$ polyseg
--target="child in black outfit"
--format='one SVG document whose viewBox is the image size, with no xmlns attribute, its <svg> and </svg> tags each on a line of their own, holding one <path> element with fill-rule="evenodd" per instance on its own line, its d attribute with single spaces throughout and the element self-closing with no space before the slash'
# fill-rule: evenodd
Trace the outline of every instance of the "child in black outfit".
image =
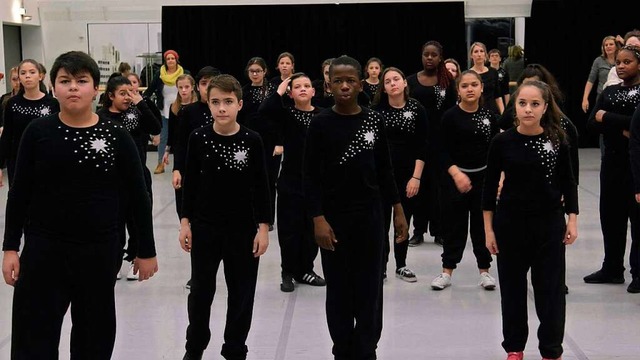
<svg viewBox="0 0 640 360">
<path fill-rule="evenodd" d="M 183 190 L 184 194 L 179 242 L 184 251 L 191 252 L 191 289 L 188 298 L 188 325 L 185 359 L 201 359 L 210 339 L 211 333 L 209 327 L 211 307 L 216 290 L 216 276 L 220 261 L 224 262 L 225 277 L 228 289 L 228 306 L 224 338 L 221 354 L 226 359 L 246 359 L 248 350 L 245 344 L 251 324 L 259 260 L 260 256 L 265 253 L 268 245 L 268 227 L 271 218 L 267 172 L 263 147 L 259 135 L 237 123 L 237 115 L 242 106 L 242 90 L 237 80 L 229 75 L 219 75 L 210 82 L 207 93 L 209 107 L 215 121 L 212 126 L 204 126 L 192 132 L 189 138 Z"/>
<path fill-rule="evenodd" d="M 281 251 L 282 281 L 280 288 L 282 292 L 290 292 L 295 290 L 293 279 L 297 282 L 317 286 L 325 286 L 325 280 L 313 271 L 314 261 L 318 252 L 318 247 L 313 239 L 311 219 L 307 215 L 304 202 L 302 175 L 303 152 L 308 128 L 311 118 L 321 110 L 311 104 L 314 91 L 311 81 L 304 73 L 296 73 L 282 82 L 274 93 L 264 100 L 259 109 L 260 113 L 277 121 L 276 126 L 281 140 L 276 143 L 286 149 L 277 185 L 278 197 L 277 207 L 278 217 L 278 237 Z M 294 107 L 286 106 L 282 102 L 289 87 L 290 89 L 288 97 L 294 101 Z"/>
<path fill-rule="evenodd" d="M 508 355 L 507 360 L 522 360 L 528 336 L 527 311 L 527 274 L 531 268 L 531 280 L 534 291 L 536 310 L 540 323 L 538 330 L 539 349 L 543 359 L 560 359 L 563 351 L 562 345 L 564 333 L 566 306 L 565 283 L 565 246 L 573 243 L 577 237 L 578 195 L 571 164 L 566 136 L 560 125 L 561 113 L 552 96 L 548 85 L 538 80 L 524 83 L 514 94 L 518 125 L 494 137 L 489 149 L 485 182 L 483 190 L 483 210 L 486 247 L 497 257 L 502 309 L 503 340 L 502 345 Z M 499 201 L 497 197 L 498 184 L 503 171 L 504 179 Z"/>
<path fill-rule="evenodd" d="M 5 282 L 14 287 L 12 337 L 12 359 L 57 359 L 62 320 L 71 305 L 71 359 L 110 359 L 114 347 L 116 325 L 114 291 L 116 276 L 122 262 L 122 248 L 121 244 L 122 212 L 130 213 L 138 240 L 135 269 L 140 281 L 148 279 L 157 271 L 150 201 L 145 185 L 141 163 L 132 138 L 124 128 L 92 112 L 93 98 L 97 95 L 100 73 L 96 62 L 85 53 L 72 51 L 59 56 L 53 64 L 50 77 L 61 106 L 60 113 L 35 120 L 24 131 L 15 169 L 15 178 L 7 200 L 5 236 L 3 246 L 4 255 L 2 268 Z M 23 231 L 26 238 L 22 255 L 18 258 Z"/>
<path fill-rule="evenodd" d="M 333 341 L 333 353 L 336 359 L 375 359 L 377 346 L 382 330 L 382 282 L 383 248 L 386 237 L 384 227 L 383 206 L 394 204 L 395 241 L 407 240 L 407 226 L 394 178 L 383 119 L 381 115 L 357 103 L 358 93 L 362 91 L 360 64 L 353 58 L 342 56 L 333 61 L 330 68 L 331 91 L 334 95 L 335 104 L 332 108 L 324 110 L 313 118 L 309 128 L 304 159 L 304 181 L 306 199 L 313 222 L 316 241 L 321 248 L 322 262 L 327 284 L 326 312 L 330 335 Z"/>
</svg>

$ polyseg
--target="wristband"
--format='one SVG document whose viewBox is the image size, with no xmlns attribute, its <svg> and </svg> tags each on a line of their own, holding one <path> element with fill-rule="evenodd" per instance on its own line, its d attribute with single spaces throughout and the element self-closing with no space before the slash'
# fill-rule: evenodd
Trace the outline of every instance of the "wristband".
<svg viewBox="0 0 640 360">
<path fill-rule="evenodd" d="M 417 180 L 420 181 L 421 179 L 414 176 L 412 176 L 412 178 Z"/>
</svg>

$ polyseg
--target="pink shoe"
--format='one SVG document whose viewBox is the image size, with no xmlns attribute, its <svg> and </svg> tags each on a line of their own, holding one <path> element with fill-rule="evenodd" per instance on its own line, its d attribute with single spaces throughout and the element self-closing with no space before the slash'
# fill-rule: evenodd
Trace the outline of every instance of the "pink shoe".
<svg viewBox="0 0 640 360">
<path fill-rule="evenodd" d="M 523 360 L 524 358 L 524 352 L 509 352 L 507 358 L 507 360 Z"/>
</svg>

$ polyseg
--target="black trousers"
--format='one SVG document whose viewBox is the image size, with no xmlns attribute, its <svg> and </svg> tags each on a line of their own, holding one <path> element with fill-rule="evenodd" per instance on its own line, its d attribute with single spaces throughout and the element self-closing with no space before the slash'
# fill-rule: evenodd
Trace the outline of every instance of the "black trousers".
<svg viewBox="0 0 640 360">
<path fill-rule="evenodd" d="M 443 226 L 442 211 L 441 207 L 442 197 L 438 179 L 441 173 L 440 169 L 435 166 L 425 166 L 421 179 L 421 188 L 416 200 L 416 206 L 414 210 L 414 218 L 413 222 L 414 228 L 414 234 L 426 234 L 428 230 L 432 236 L 440 236 L 444 235 L 442 231 Z"/>
<path fill-rule="evenodd" d="M 602 268 L 605 272 L 614 276 L 622 276 L 624 272 L 624 256 L 626 247 L 628 222 L 631 222 L 631 235 L 632 241 L 630 255 L 631 274 L 635 277 L 640 275 L 638 267 L 640 236 L 640 213 L 638 205 L 635 201 L 635 197 L 633 189 L 629 160 L 627 156 L 619 156 L 608 154 L 602 159 L 600 177 L 600 218 L 604 244 L 604 259 Z"/>
<path fill-rule="evenodd" d="M 114 289 L 116 274 L 119 270 L 122 260 L 122 248 L 116 233 L 110 241 L 83 244 L 58 241 L 27 233 L 25 237 L 25 244 L 20 260 L 21 272 L 14 289 L 12 323 L 11 360 L 58 359 L 59 355 L 58 350 L 63 319 L 70 306 L 72 324 L 70 350 L 70 358 L 74 360 L 95 359 L 110 359 L 114 347 L 116 328 Z"/>
<path fill-rule="evenodd" d="M 224 262 L 225 279 L 228 290 L 227 313 L 223 344 L 221 354 L 226 359 L 246 359 L 248 349 L 245 344 L 251 324 L 259 260 L 253 256 L 252 249 L 257 227 L 253 223 L 216 225 L 193 222 L 191 226 L 192 235 L 191 264 L 191 288 L 188 297 L 188 313 L 189 323 L 186 333 L 186 350 L 195 353 L 204 351 L 210 340 L 211 332 L 209 327 L 212 303 L 216 290 L 216 277 L 220 262 Z"/>
<path fill-rule="evenodd" d="M 323 268 L 327 284 L 326 289 L 326 310 L 328 327 L 334 345 L 332 351 L 336 360 L 363 360 L 376 359 L 376 350 L 382 329 L 382 276 L 384 232 L 383 225 L 383 211 L 381 205 L 375 205 L 369 209 L 356 212 L 326 213 L 325 215 L 336 236 L 335 251 L 321 250 Z"/>
<path fill-rule="evenodd" d="M 408 182 L 412 177 L 414 169 L 403 168 L 394 169 L 395 181 L 397 185 L 398 191 L 401 197 L 401 202 L 407 223 L 410 223 L 416 208 L 420 206 L 418 197 L 424 189 L 420 189 L 417 195 L 412 198 L 406 198 L 406 186 Z M 384 244 L 384 250 L 385 270 L 391 248 L 390 243 L 393 243 L 394 252 L 394 256 L 396 264 L 396 270 L 406 266 L 406 260 L 408 249 L 408 241 L 404 241 L 400 243 L 395 243 L 395 236 L 389 237 L 389 233 L 391 228 L 393 213 L 392 206 L 385 206 L 385 229 L 387 236 L 387 240 Z"/>
<path fill-rule="evenodd" d="M 294 278 L 299 279 L 305 274 L 313 271 L 314 265 L 314 261 L 318 253 L 318 247 L 313 237 L 313 224 L 311 218 L 307 216 L 307 213 L 303 195 L 283 190 L 279 190 L 278 197 L 277 211 L 278 225 L 277 229 L 281 255 L 281 262 L 282 272 L 293 276 Z"/>
<path fill-rule="evenodd" d="M 443 196 L 447 205 L 444 211 L 447 226 L 442 256 L 443 269 L 455 269 L 462 259 L 467 240 L 468 233 L 470 236 L 476 261 L 479 269 L 488 269 L 492 260 L 490 253 L 486 247 L 485 240 L 484 223 L 482 209 L 482 189 L 485 171 L 465 174 L 471 179 L 472 188 L 468 193 L 462 194 L 458 191 L 452 178 L 447 174 L 443 174 L 442 184 Z"/>
<path fill-rule="evenodd" d="M 560 209 L 537 214 L 523 213 L 513 209 L 498 209 L 495 214 L 493 225 L 499 251 L 497 258 L 502 310 L 503 340 L 502 345 L 506 352 L 524 351 L 528 335 L 527 288 L 527 273 L 531 268 L 531 279 L 535 300 L 535 308 L 540 324 L 537 331 L 540 352 L 543 358 L 559 358 L 563 352 L 562 344 L 564 333 L 566 308 L 565 281 L 565 246 L 563 242 L 566 225 L 564 216 Z"/>
<path fill-rule="evenodd" d="M 182 205 L 183 195 L 182 188 L 174 189 L 176 206 L 176 211 L 178 218 L 179 222 L 181 220 L 182 216 Z"/>
</svg>

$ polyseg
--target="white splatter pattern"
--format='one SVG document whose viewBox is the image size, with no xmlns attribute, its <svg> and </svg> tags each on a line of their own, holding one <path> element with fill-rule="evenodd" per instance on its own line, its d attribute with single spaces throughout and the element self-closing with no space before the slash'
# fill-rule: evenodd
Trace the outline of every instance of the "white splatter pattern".
<svg viewBox="0 0 640 360">
<path fill-rule="evenodd" d="M 212 137 L 201 131 L 196 131 L 194 135 L 200 137 L 205 146 L 205 157 L 212 160 L 218 164 L 217 169 L 222 171 L 222 168 L 242 171 L 248 168 L 250 157 L 250 148 L 246 145 L 244 140 L 235 141 L 228 144 L 223 144 L 208 139 Z M 245 137 L 249 135 L 248 133 L 244 133 Z"/>
<path fill-rule="evenodd" d="M 547 136 L 541 136 L 534 139 L 529 139 L 525 142 L 525 146 L 533 150 L 538 155 L 541 165 L 544 166 L 546 179 L 550 185 L 552 182 L 558 159 L 559 146 L 553 144 Z"/>
<path fill-rule="evenodd" d="M 78 163 L 87 166 L 100 169 L 104 169 L 106 172 L 112 170 L 115 164 L 114 145 L 116 141 L 116 137 L 110 127 L 117 128 L 122 128 L 122 126 L 110 123 L 108 127 L 101 123 L 97 125 L 89 128 L 78 129 L 66 128 L 61 125 L 57 126 L 63 133 L 63 137 L 65 141 L 73 142 L 76 148 L 73 151 Z"/>
<path fill-rule="evenodd" d="M 396 129 L 411 134 L 415 133 L 416 124 L 416 120 L 418 117 L 418 110 L 417 101 L 408 100 L 404 107 L 399 109 L 390 107 L 386 107 L 379 110 L 379 112 L 384 116 L 385 125 L 387 129 Z"/>
<path fill-rule="evenodd" d="M 491 122 L 490 120 L 491 116 L 488 110 L 481 108 L 480 110 L 473 114 L 472 119 L 474 126 L 474 134 L 482 134 L 489 143 L 491 136 Z"/>
<path fill-rule="evenodd" d="M 366 150 L 373 150 L 375 143 L 379 138 L 377 122 L 374 112 L 370 112 L 367 118 L 363 121 L 360 129 L 356 132 L 355 136 L 343 154 L 339 161 L 341 165 L 346 163 L 357 155 Z"/>
</svg>

